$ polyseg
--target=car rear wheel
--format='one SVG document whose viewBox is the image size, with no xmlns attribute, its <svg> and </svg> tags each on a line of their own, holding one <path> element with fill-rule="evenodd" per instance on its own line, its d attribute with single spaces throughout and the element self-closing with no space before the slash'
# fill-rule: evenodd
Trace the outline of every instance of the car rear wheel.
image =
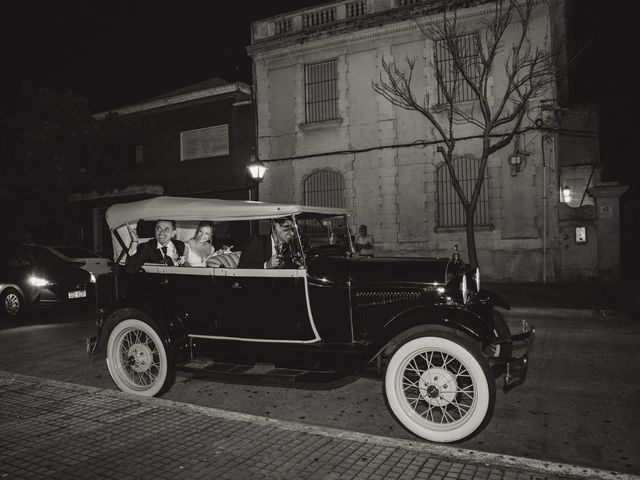
<svg viewBox="0 0 640 480">
<path fill-rule="evenodd" d="M 25 305 L 23 298 L 17 290 L 13 288 L 7 288 L 0 296 L 0 302 L 2 306 L 2 313 L 6 316 L 14 319 L 20 317 L 24 311 Z"/>
<path fill-rule="evenodd" d="M 148 396 L 157 396 L 168 390 L 174 382 L 175 376 L 175 369 L 160 330 L 152 320 L 140 314 L 140 318 L 131 318 L 125 319 L 116 324 L 109 336 L 107 344 L 107 365 L 113 381 L 120 390 L 127 393 Z"/>
<path fill-rule="evenodd" d="M 496 395 L 494 378 L 487 359 L 469 340 L 444 332 L 433 332 L 426 336 L 413 337 L 398 346 L 387 364 L 384 376 L 384 396 L 390 411 L 403 426 L 419 437 L 433 442 L 457 442 L 478 433 L 491 420 Z"/>
</svg>

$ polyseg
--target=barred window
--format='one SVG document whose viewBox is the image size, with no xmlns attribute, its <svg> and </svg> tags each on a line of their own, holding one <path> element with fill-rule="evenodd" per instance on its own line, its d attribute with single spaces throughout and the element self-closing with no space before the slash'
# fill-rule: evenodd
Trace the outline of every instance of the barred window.
<svg viewBox="0 0 640 480">
<path fill-rule="evenodd" d="M 307 123 L 334 119 L 338 118 L 338 88 L 337 61 L 336 59 L 309 65 L 305 65 L 305 117 Z"/>
<path fill-rule="evenodd" d="M 444 40 L 440 40 L 436 42 L 436 62 L 442 78 L 438 91 L 438 100 L 440 104 L 448 103 L 444 92 L 449 92 L 455 102 L 461 102 L 473 100 L 477 97 L 470 87 L 468 82 L 463 78 L 458 68 L 456 68 L 451 52 L 447 49 Z M 480 75 L 478 45 L 479 40 L 476 34 L 469 34 L 460 36 L 456 39 L 460 53 L 462 67 L 474 80 L 478 80 Z"/>
<path fill-rule="evenodd" d="M 326 169 L 322 169 L 313 173 L 306 178 L 303 183 L 303 204 L 311 206 L 333 207 L 344 208 L 345 204 L 344 193 L 345 184 L 343 176 L 338 172 Z"/>
<path fill-rule="evenodd" d="M 438 167 L 436 174 L 437 188 L 438 227 L 460 227 L 465 225 L 465 215 L 464 208 L 452 184 L 450 174 L 445 162 Z M 460 157 L 453 159 L 454 171 L 467 198 L 470 200 L 478 175 L 480 160 L 470 157 Z M 486 168 L 483 181 L 474 217 L 474 225 L 490 225 L 490 215 L 488 191 L 488 174 Z"/>
</svg>

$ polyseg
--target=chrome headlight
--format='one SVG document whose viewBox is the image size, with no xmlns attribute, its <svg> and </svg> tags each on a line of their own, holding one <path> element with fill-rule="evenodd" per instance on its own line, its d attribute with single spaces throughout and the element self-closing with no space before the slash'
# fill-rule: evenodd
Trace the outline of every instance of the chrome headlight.
<svg viewBox="0 0 640 480">
<path fill-rule="evenodd" d="M 29 284 L 33 286 L 40 287 L 45 287 L 51 285 L 51 282 L 44 278 L 35 276 L 30 276 L 28 280 Z"/>
<path fill-rule="evenodd" d="M 464 304 L 468 303 L 469 299 L 469 294 L 467 282 L 466 275 L 462 275 L 461 282 L 461 291 L 463 303 Z"/>
<path fill-rule="evenodd" d="M 476 286 L 476 292 L 480 292 L 480 272 L 479 268 L 477 268 L 475 269 L 474 278 Z"/>
</svg>

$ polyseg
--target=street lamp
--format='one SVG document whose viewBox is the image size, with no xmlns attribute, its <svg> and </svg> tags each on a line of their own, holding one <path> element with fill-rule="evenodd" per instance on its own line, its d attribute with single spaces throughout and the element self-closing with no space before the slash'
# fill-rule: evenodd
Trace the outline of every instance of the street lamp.
<svg viewBox="0 0 640 480">
<path fill-rule="evenodd" d="M 260 161 L 256 159 L 255 155 L 251 155 L 250 158 L 249 164 L 247 168 L 252 179 L 254 184 L 252 189 L 250 190 L 250 194 L 255 188 L 255 195 L 251 196 L 256 198 L 250 198 L 250 200 L 258 201 L 258 194 L 259 184 L 263 179 L 267 169 Z"/>
</svg>

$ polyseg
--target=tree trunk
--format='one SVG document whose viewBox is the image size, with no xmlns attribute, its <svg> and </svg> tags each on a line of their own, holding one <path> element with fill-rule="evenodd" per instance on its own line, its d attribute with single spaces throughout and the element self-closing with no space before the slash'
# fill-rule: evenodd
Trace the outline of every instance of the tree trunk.
<svg viewBox="0 0 640 480">
<path fill-rule="evenodd" d="M 472 268 L 479 267 L 478 263 L 474 231 L 474 223 L 473 219 L 475 210 L 471 204 L 468 209 L 465 209 L 466 219 L 465 217 L 466 236 L 468 252 L 468 262 Z"/>
</svg>

